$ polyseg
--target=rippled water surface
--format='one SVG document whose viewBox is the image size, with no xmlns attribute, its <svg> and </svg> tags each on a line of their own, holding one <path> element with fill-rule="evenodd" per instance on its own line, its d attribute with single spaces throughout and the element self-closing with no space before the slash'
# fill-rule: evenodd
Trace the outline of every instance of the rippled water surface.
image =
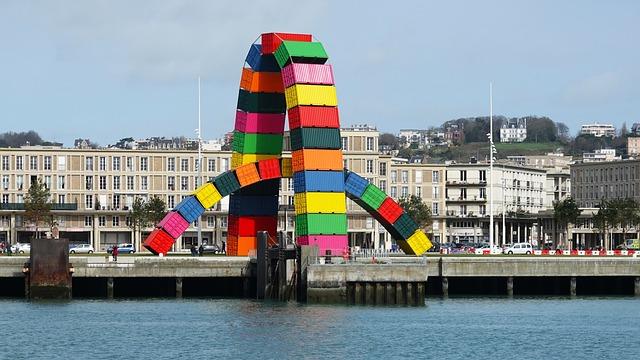
<svg viewBox="0 0 640 360">
<path fill-rule="evenodd" d="M 163 299 L 110 301 L 104 300 L 76 300 L 68 302 L 26 302 L 22 300 L 2 300 L 0 359 L 202 359 L 225 358 L 231 359 L 310 358 L 384 359 L 397 358 L 454 359 L 640 359 L 640 300 L 633 298 L 584 298 L 572 299 L 546 298 L 457 298 L 444 300 L 428 298 L 426 308 L 386 307 L 311 306 L 294 304 L 265 303 L 248 300 L 170 300 Z"/>
</svg>

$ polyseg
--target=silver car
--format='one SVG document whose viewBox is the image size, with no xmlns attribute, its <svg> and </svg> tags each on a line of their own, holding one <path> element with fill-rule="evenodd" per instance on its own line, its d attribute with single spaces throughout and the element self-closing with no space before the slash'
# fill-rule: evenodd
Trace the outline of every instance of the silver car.
<svg viewBox="0 0 640 360">
<path fill-rule="evenodd" d="M 88 244 L 77 244 L 69 249 L 69 253 L 72 254 L 77 254 L 75 253 L 82 254 L 80 253 L 86 254 L 90 254 L 94 253 L 94 249 L 92 245 Z"/>
<path fill-rule="evenodd" d="M 524 254 L 528 255 L 533 253 L 533 248 L 531 244 L 529 243 L 516 243 L 512 245 L 503 250 L 504 255 L 505 254 Z"/>
</svg>

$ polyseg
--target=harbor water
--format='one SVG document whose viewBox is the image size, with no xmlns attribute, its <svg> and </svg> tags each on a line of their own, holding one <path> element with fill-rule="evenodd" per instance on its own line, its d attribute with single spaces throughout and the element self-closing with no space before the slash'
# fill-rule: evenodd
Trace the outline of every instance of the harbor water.
<svg viewBox="0 0 640 360">
<path fill-rule="evenodd" d="M 407 359 L 639 359 L 640 353 L 640 299 L 631 297 L 585 298 L 475 298 L 428 298 L 426 307 L 318 306 L 274 303 L 237 299 L 189 299 L 77 300 L 65 302 L 30 302 L 19 299 L 0 301 L 2 312 L 0 319 L 1 338 L 0 359 L 275 359 L 292 358 Z"/>
</svg>

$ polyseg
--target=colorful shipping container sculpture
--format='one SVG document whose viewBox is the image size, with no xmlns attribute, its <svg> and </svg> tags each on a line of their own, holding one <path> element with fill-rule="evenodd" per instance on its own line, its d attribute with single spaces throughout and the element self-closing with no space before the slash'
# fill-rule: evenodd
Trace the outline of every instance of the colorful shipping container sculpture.
<svg viewBox="0 0 640 360">
<path fill-rule="evenodd" d="M 296 242 L 301 245 L 318 245 L 322 254 L 329 249 L 334 254 L 340 254 L 348 247 L 347 232 L 346 198 L 352 199 L 370 213 L 387 229 L 406 253 L 420 255 L 432 246 L 427 237 L 393 199 L 358 175 L 344 170 L 337 99 L 332 66 L 327 64 L 328 57 L 323 45 L 307 34 L 267 33 L 261 35 L 261 44 L 252 44 L 245 60 L 247 64 L 242 70 L 233 137 L 232 170 L 221 174 L 185 199 L 157 225 L 158 229 L 149 235 L 143 246 L 155 253 L 166 253 L 181 233 L 208 208 L 225 196 L 230 195 L 227 255 L 246 255 L 257 246 L 256 232 L 265 230 L 275 239 L 277 226 L 279 181 L 284 177 L 293 177 L 296 220 Z M 284 126 L 286 114 L 289 118 L 292 159 L 282 159 Z"/>
</svg>

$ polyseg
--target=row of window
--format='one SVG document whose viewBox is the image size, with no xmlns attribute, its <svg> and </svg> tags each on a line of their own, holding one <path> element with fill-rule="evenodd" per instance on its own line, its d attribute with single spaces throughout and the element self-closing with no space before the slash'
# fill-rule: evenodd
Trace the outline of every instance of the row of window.
<svg viewBox="0 0 640 360">
<path fill-rule="evenodd" d="M 97 166 L 94 166 L 95 157 L 84 157 L 84 171 L 105 171 L 109 170 L 114 171 L 120 171 L 121 169 L 122 157 L 115 157 L 99 156 Z M 124 157 L 125 167 L 126 171 L 149 171 L 149 157 L 139 157 L 139 165 L 136 169 L 134 157 Z M 19 155 L 15 157 L 15 170 L 25 170 L 24 165 L 25 157 L 29 163 L 29 170 L 40 170 L 38 166 L 38 155 L 26 156 Z M 43 157 L 43 165 L 42 170 L 52 170 L 52 156 L 47 155 Z M 2 155 L 1 166 L 2 170 L 6 171 L 10 171 L 10 156 Z M 176 157 L 168 157 L 166 171 L 176 171 Z M 66 156 L 57 156 L 58 163 L 57 170 L 60 171 L 66 170 Z M 189 171 L 189 159 L 179 158 L 180 171 L 185 172 Z M 216 172 L 216 159 L 206 159 L 207 163 L 207 171 L 212 172 Z M 220 161 L 220 173 L 229 170 L 229 159 L 223 158 Z M 194 159 L 193 171 L 198 171 L 198 159 Z M 108 158 L 112 161 L 108 170 L 107 163 Z"/>
</svg>

